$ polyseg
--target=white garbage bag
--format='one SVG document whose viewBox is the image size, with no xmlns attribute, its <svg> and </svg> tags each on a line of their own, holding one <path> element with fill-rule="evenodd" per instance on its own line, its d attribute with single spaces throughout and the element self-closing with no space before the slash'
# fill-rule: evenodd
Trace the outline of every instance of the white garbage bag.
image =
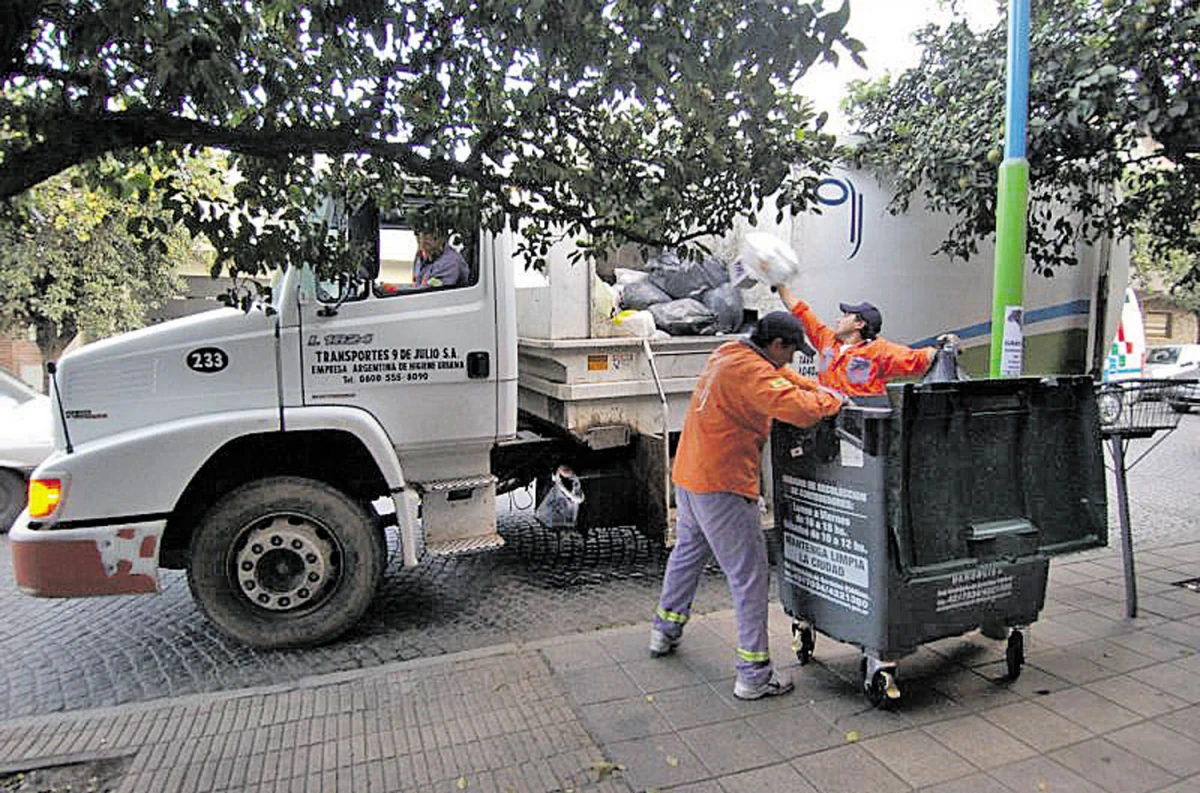
<svg viewBox="0 0 1200 793">
<path fill-rule="evenodd" d="M 757 280 L 773 287 L 785 285 L 793 279 L 799 269 L 799 259 L 793 250 L 782 240 L 769 233 L 761 232 L 751 232 L 746 235 L 739 261 L 742 268 Z"/>
<path fill-rule="evenodd" d="M 637 311 L 631 310 L 625 310 L 617 313 L 611 321 L 614 331 L 613 335 L 640 338 L 648 338 L 652 336 L 656 328 L 653 314 L 646 310 Z"/>
<path fill-rule="evenodd" d="M 552 484 L 535 511 L 535 518 L 547 527 L 557 529 L 574 529 L 577 523 L 579 505 L 585 500 L 580 480 L 568 466 L 560 465 L 551 477 Z"/>
</svg>

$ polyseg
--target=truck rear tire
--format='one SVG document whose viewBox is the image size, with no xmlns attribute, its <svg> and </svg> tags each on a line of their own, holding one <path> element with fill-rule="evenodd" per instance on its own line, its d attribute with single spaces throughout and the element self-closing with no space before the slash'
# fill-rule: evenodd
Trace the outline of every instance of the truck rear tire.
<svg viewBox="0 0 1200 793">
<path fill-rule="evenodd" d="M 368 607 L 383 574 L 386 552 L 381 534 L 364 507 L 326 483 L 304 478 L 283 476 L 266 478 L 248 483 L 228 493 L 203 516 L 192 538 L 188 571 L 190 590 L 206 616 L 224 633 L 253 647 L 269 649 L 320 645 L 336 638 L 356 623 Z"/>
</svg>

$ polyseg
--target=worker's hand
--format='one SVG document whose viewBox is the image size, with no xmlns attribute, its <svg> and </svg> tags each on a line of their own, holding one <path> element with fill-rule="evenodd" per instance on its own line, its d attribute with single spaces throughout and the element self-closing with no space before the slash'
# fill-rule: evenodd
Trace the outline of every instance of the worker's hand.
<svg viewBox="0 0 1200 793">
<path fill-rule="evenodd" d="M 818 385 L 818 390 L 831 395 L 837 398 L 841 404 L 842 407 L 853 404 L 847 395 L 835 389 L 822 385 Z"/>
<path fill-rule="evenodd" d="M 957 356 L 961 351 L 961 340 L 956 334 L 950 333 L 937 336 L 936 343 L 939 348 L 945 347 L 951 349 Z"/>
</svg>

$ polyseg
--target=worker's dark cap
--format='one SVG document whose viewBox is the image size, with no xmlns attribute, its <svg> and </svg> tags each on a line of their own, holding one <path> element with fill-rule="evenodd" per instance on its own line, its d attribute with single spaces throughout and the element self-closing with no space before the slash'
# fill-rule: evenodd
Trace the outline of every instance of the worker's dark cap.
<svg viewBox="0 0 1200 793">
<path fill-rule="evenodd" d="M 865 322 L 868 330 L 873 334 L 877 334 L 881 331 L 882 323 L 882 315 L 878 308 L 871 303 L 866 301 L 857 304 L 845 303 L 840 303 L 839 308 L 844 313 L 857 315 Z"/>
<path fill-rule="evenodd" d="M 788 312 L 782 311 L 775 311 L 766 314 L 758 320 L 753 336 L 765 344 L 776 338 L 782 339 L 785 343 L 801 347 L 805 346 L 804 337 L 804 329 L 798 319 Z"/>
</svg>

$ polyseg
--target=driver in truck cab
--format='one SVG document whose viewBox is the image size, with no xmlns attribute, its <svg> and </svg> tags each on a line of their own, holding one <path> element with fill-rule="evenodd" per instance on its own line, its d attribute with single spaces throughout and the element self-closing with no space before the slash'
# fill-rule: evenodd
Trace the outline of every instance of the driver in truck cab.
<svg viewBox="0 0 1200 793">
<path fill-rule="evenodd" d="M 729 582 L 735 609 L 738 642 L 734 696 L 742 700 L 784 695 L 794 688 L 789 678 L 773 669 L 768 649 L 768 559 L 758 506 L 761 455 L 773 418 L 806 428 L 840 411 L 844 397 L 787 368 L 804 339 L 801 323 L 787 312 L 776 311 L 761 317 L 749 339 L 724 343 L 712 353 L 691 397 L 672 472 L 677 504 L 677 542 L 668 559 L 649 644 L 651 657 L 668 656 L 680 642 L 703 569 L 714 555 Z"/>
<path fill-rule="evenodd" d="M 445 230 L 430 226 L 425 228 L 419 227 L 415 229 L 418 247 L 413 264 L 413 287 L 417 288 L 466 286 L 469 277 L 467 262 L 460 252 L 448 245 L 449 234 Z"/>
<path fill-rule="evenodd" d="M 389 296 L 440 288 L 469 286 L 470 282 L 469 266 L 464 256 L 456 249 L 448 244 L 451 233 L 426 221 L 413 226 L 417 247 L 414 257 L 411 283 L 378 282 L 375 287 L 377 296 Z"/>
</svg>

